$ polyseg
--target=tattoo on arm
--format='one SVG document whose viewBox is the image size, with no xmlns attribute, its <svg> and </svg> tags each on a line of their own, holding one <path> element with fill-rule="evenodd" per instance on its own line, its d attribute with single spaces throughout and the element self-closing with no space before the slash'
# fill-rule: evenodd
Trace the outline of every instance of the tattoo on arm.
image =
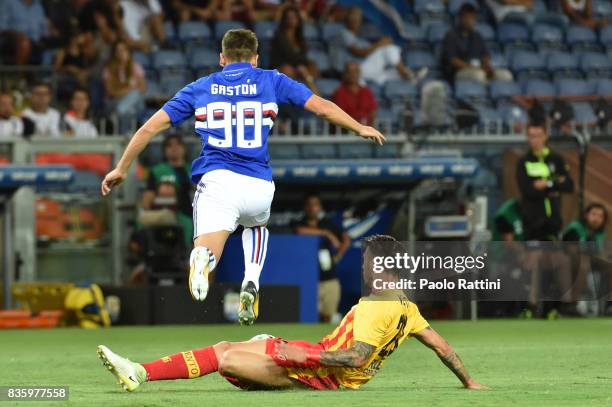
<svg viewBox="0 0 612 407">
<path fill-rule="evenodd" d="M 459 379 L 462 383 L 466 383 L 471 379 L 462 361 L 453 349 L 449 354 L 444 355 L 440 354 L 438 355 L 441 360 Z"/>
<path fill-rule="evenodd" d="M 321 353 L 321 364 L 329 366 L 361 367 L 368 360 L 374 351 L 375 347 L 364 342 L 356 341 L 352 348 L 333 351 L 325 351 Z"/>
</svg>

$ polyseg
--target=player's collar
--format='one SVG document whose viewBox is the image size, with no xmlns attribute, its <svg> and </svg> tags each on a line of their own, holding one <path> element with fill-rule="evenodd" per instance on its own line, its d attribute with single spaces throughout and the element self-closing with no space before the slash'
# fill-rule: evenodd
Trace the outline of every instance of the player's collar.
<svg viewBox="0 0 612 407">
<path fill-rule="evenodd" d="M 237 63 L 232 63 L 225 66 L 223 69 L 224 72 L 232 71 L 241 70 L 249 68 L 253 68 L 252 67 L 251 63 L 247 62 L 235 62 Z"/>
</svg>

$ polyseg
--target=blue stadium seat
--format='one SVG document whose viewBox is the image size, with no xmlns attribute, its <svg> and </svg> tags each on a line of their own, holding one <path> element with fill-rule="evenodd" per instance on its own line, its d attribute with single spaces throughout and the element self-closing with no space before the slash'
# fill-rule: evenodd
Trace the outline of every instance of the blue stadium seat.
<svg viewBox="0 0 612 407">
<path fill-rule="evenodd" d="M 612 25 L 608 25 L 600 30 L 599 38 L 600 42 L 604 45 L 612 45 Z"/>
<path fill-rule="evenodd" d="M 517 51 L 512 54 L 511 67 L 515 73 L 519 73 L 525 71 L 539 71 L 544 70 L 546 66 L 545 61 L 539 54 L 535 52 L 523 51 Z"/>
<path fill-rule="evenodd" d="M 492 26 L 486 23 L 482 22 L 477 22 L 474 28 L 481 36 L 484 40 L 485 42 L 494 41 L 495 41 L 495 32 Z"/>
<path fill-rule="evenodd" d="M 467 81 L 464 80 L 460 81 L 456 81 L 455 85 L 455 89 L 454 93 L 456 98 L 466 100 L 485 100 L 487 96 L 487 92 L 486 88 L 482 83 L 473 81 Z"/>
<path fill-rule="evenodd" d="M 185 71 L 176 71 L 174 72 L 165 72 L 160 75 L 160 81 L 161 89 L 164 94 L 168 96 L 172 96 L 181 89 L 187 84 L 191 82 L 191 76 Z"/>
<path fill-rule="evenodd" d="M 414 0 L 414 13 L 420 16 L 425 15 L 439 15 L 445 13 L 445 6 L 442 0 Z"/>
<path fill-rule="evenodd" d="M 598 96 L 608 96 L 612 95 L 612 79 L 600 79 L 597 81 L 596 88 L 596 92 Z"/>
<path fill-rule="evenodd" d="M 336 146 L 332 144 L 304 144 L 302 147 L 302 157 L 305 159 L 332 159 L 336 158 Z"/>
<path fill-rule="evenodd" d="M 413 51 L 406 53 L 405 63 L 413 70 L 417 70 L 423 67 L 426 67 L 432 69 L 437 66 L 437 61 L 431 53 L 424 51 Z"/>
<path fill-rule="evenodd" d="M 587 27 L 575 25 L 571 25 L 567 30 L 566 35 L 566 41 L 571 47 L 578 45 L 582 46 L 586 46 L 594 44 L 597 42 L 597 37 L 594 31 Z"/>
<path fill-rule="evenodd" d="M 132 53 L 133 60 L 141 65 L 145 70 L 151 68 L 151 59 L 149 55 L 142 52 L 136 51 Z"/>
<path fill-rule="evenodd" d="M 341 33 L 344 28 L 344 25 L 339 23 L 332 23 L 328 22 L 323 24 L 321 30 L 322 28 L 322 39 L 326 42 L 328 42 L 336 37 Z"/>
<path fill-rule="evenodd" d="M 580 61 L 580 66 L 582 70 L 587 76 L 592 77 L 610 77 L 612 74 L 612 61 L 606 54 L 600 53 L 592 53 L 591 52 L 582 54 Z"/>
<path fill-rule="evenodd" d="M 326 98 L 330 98 L 336 90 L 340 84 L 340 81 L 335 79 L 320 78 L 315 80 L 315 84 L 322 96 Z"/>
<path fill-rule="evenodd" d="M 420 25 L 414 24 L 406 24 L 404 28 L 406 32 L 408 39 L 409 45 L 416 44 L 421 44 L 427 42 L 426 35 L 426 31 Z"/>
<path fill-rule="evenodd" d="M 523 94 L 531 96 L 544 97 L 555 96 L 556 94 L 555 86 L 551 82 L 539 79 L 531 79 L 526 81 L 523 87 Z"/>
<path fill-rule="evenodd" d="M 220 40 L 227 31 L 231 29 L 238 29 L 245 28 L 244 24 L 238 21 L 216 21 L 214 29 L 215 38 Z"/>
<path fill-rule="evenodd" d="M 480 124 L 489 126 L 489 129 L 495 128 L 494 124 L 503 120 L 501 113 L 496 109 L 490 107 L 482 106 L 477 106 L 477 110 L 479 114 Z"/>
<path fill-rule="evenodd" d="M 449 0 L 448 3 L 448 10 L 451 15 L 455 16 L 458 14 L 459 10 L 464 3 L 470 3 L 476 7 L 477 10 L 479 8 L 478 3 L 476 0 Z"/>
<path fill-rule="evenodd" d="M 308 41 L 316 41 L 320 40 L 319 31 L 316 25 L 312 23 L 304 23 L 303 26 L 303 30 L 304 38 Z"/>
<path fill-rule="evenodd" d="M 511 81 L 501 81 L 495 80 L 490 83 L 490 97 L 496 102 L 509 99 L 513 96 L 518 95 L 522 93 L 520 86 L 516 83 Z"/>
<path fill-rule="evenodd" d="M 165 22 L 164 23 L 164 29 L 167 41 L 173 42 L 177 39 L 177 34 L 174 25 L 171 21 L 167 21 Z"/>
<path fill-rule="evenodd" d="M 554 26 L 547 24 L 542 24 L 534 26 L 531 36 L 531 41 L 537 44 L 547 43 L 550 44 L 561 44 L 563 41 L 563 33 L 561 27 Z"/>
<path fill-rule="evenodd" d="M 403 80 L 398 80 L 394 81 L 389 81 L 385 83 L 383 89 L 383 93 L 386 99 L 392 102 L 395 101 L 404 101 L 408 100 L 413 101 L 418 97 L 418 89 L 411 83 L 407 81 Z"/>
<path fill-rule="evenodd" d="M 507 68 L 508 64 L 507 59 L 505 55 L 501 53 L 491 53 L 491 61 L 492 65 L 496 68 Z"/>
<path fill-rule="evenodd" d="M 145 99 L 159 99 L 165 96 L 163 91 L 161 87 L 157 81 L 148 81 L 145 93 Z"/>
<path fill-rule="evenodd" d="M 547 62 L 547 69 L 551 72 L 555 73 L 561 71 L 574 71 L 578 69 L 579 64 L 578 59 L 574 54 L 561 52 L 553 52 L 548 55 Z"/>
<path fill-rule="evenodd" d="M 446 23 L 442 22 L 436 22 L 429 25 L 427 29 L 427 38 L 430 43 L 437 43 L 441 42 L 444 38 L 449 29 L 449 27 Z"/>
<path fill-rule="evenodd" d="M 594 113 L 592 106 L 586 102 L 575 102 L 571 104 L 574 112 L 575 121 L 582 124 L 591 124 L 596 122 L 597 118 Z"/>
<path fill-rule="evenodd" d="M 393 158 L 397 158 L 399 155 L 399 149 L 397 144 L 387 143 L 382 146 L 375 146 L 374 150 L 374 154 L 376 158 L 386 158 L 388 159 Z"/>
<path fill-rule="evenodd" d="M 270 156 L 272 160 L 296 160 L 300 158 L 300 152 L 299 145 L 295 144 L 269 144 L 269 150 Z"/>
<path fill-rule="evenodd" d="M 186 61 L 185 57 L 181 51 L 175 50 L 161 50 L 153 53 L 153 61 L 152 65 L 156 70 L 173 69 L 183 69 L 186 65 Z"/>
<path fill-rule="evenodd" d="M 190 68 L 194 70 L 211 69 L 218 67 L 219 59 L 218 53 L 209 48 L 205 47 L 193 48 L 189 56 L 189 64 Z"/>
<path fill-rule="evenodd" d="M 272 39 L 274 35 L 277 25 L 274 21 L 257 21 L 254 26 L 254 31 L 260 41 L 268 41 Z"/>
<path fill-rule="evenodd" d="M 307 55 L 309 60 L 314 62 L 317 66 L 320 71 L 323 72 L 328 71 L 331 67 L 330 61 L 329 57 L 326 52 L 318 50 L 309 50 Z"/>
<path fill-rule="evenodd" d="M 533 6 L 533 11 L 537 13 L 546 13 L 548 10 L 545 0 L 535 0 Z"/>
<path fill-rule="evenodd" d="M 208 25 L 203 22 L 190 21 L 181 23 L 178 28 L 178 39 L 181 41 L 203 41 L 211 39 L 211 31 Z"/>
<path fill-rule="evenodd" d="M 533 25 L 537 26 L 541 24 L 546 24 L 564 29 L 566 29 L 569 24 L 569 19 L 566 15 L 559 13 L 545 11 L 547 12 L 537 12 L 534 18 Z"/>
<path fill-rule="evenodd" d="M 561 79 L 556 82 L 557 94 L 559 96 L 576 96 L 589 95 L 593 93 L 593 84 L 587 81 L 579 79 Z"/>
<path fill-rule="evenodd" d="M 372 150 L 373 145 L 367 143 L 352 144 L 338 144 L 338 157 L 342 159 L 357 159 L 372 158 L 373 153 Z"/>
<path fill-rule="evenodd" d="M 607 17 L 609 22 L 612 15 L 612 5 L 610 0 L 593 0 L 592 5 L 592 11 L 595 16 L 602 17 Z"/>
<path fill-rule="evenodd" d="M 374 42 L 378 40 L 384 36 L 383 32 L 373 23 L 365 22 L 360 28 L 358 34 L 359 38 L 364 38 L 369 41 Z"/>
<path fill-rule="evenodd" d="M 503 43 L 507 43 L 526 42 L 529 40 L 529 30 L 525 25 L 513 23 L 502 23 L 498 28 L 498 40 Z"/>
<path fill-rule="evenodd" d="M 502 104 L 498 109 L 500 116 L 504 123 L 508 124 L 509 126 L 513 126 L 517 124 L 523 124 L 527 123 L 528 117 L 527 112 L 522 108 L 514 104 Z"/>
</svg>

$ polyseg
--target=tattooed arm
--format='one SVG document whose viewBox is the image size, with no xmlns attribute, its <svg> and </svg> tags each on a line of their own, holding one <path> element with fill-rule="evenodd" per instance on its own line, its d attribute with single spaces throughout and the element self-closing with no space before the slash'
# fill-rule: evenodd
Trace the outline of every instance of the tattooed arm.
<svg viewBox="0 0 612 407">
<path fill-rule="evenodd" d="M 453 372 L 466 388 L 471 389 L 487 389 L 487 387 L 476 383 L 470 376 L 460 358 L 446 340 L 430 327 L 429 327 L 413 335 L 420 341 L 420 342 L 434 351 L 445 365 L 447 367 Z"/>
<path fill-rule="evenodd" d="M 351 348 L 332 351 L 323 351 L 320 355 L 320 361 L 321 365 L 332 366 L 357 367 L 361 367 L 367 362 L 374 351 L 375 347 L 369 344 L 359 341 L 355 341 L 354 345 Z"/>
</svg>

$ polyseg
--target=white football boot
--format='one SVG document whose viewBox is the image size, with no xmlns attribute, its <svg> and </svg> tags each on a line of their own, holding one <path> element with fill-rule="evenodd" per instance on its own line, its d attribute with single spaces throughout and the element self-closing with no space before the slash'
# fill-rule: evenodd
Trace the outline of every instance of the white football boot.
<svg viewBox="0 0 612 407">
<path fill-rule="evenodd" d="M 209 279 L 211 255 L 209 250 L 204 247 L 197 247 L 192 250 L 190 257 L 189 286 L 190 293 L 193 299 L 197 301 L 204 301 L 207 296 L 209 285 Z"/>
<path fill-rule="evenodd" d="M 97 348 L 97 354 L 100 359 L 107 368 L 117 379 L 119 384 L 128 392 L 132 392 L 138 388 L 142 383 L 146 382 L 147 373 L 143 366 L 137 363 L 132 362 L 128 359 L 120 356 L 114 353 L 104 345 L 99 345 Z"/>
</svg>

